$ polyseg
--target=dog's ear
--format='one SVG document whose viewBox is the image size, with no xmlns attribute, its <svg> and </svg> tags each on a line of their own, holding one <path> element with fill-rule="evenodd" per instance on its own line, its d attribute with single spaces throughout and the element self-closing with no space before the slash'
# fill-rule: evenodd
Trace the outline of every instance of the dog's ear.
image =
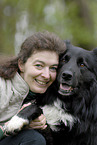
<svg viewBox="0 0 97 145">
<path fill-rule="evenodd" d="M 66 52 L 66 51 L 69 47 L 71 45 L 70 40 L 63 40 L 66 46 L 66 48 L 65 52 L 64 52 L 61 54 L 59 59 L 61 59 Z"/>
<path fill-rule="evenodd" d="M 93 49 L 93 53 L 97 56 L 97 47 Z"/>
<path fill-rule="evenodd" d="M 66 45 L 66 49 L 68 49 L 71 45 L 71 44 L 70 40 L 64 40 L 64 41 Z"/>
<path fill-rule="evenodd" d="M 97 64 L 97 47 L 93 49 L 93 54 L 96 61 L 95 63 Z"/>
<path fill-rule="evenodd" d="M 66 45 L 67 46 L 71 44 L 70 40 L 64 40 L 64 41 Z"/>
<path fill-rule="evenodd" d="M 67 44 L 70 44 L 70 40 L 65 40 L 63 41 Z"/>
<path fill-rule="evenodd" d="M 95 68 L 94 68 L 97 76 L 97 46 L 94 50 L 93 48 L 93 55 L 95 62 Z"/>
</svg>

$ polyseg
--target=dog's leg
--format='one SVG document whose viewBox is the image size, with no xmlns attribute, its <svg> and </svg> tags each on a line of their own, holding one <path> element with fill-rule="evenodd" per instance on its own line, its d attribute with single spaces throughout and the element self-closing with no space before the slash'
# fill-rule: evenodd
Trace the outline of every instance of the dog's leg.
<svg viewBox="0 0 97 145">
<path fill-rule="evenodd" d="M 8 134 L 12 134 L 12 133 L 20 131 L 25 125 L 29 124 L 30 121 L 33 120 L 42 114 L 42 110 L 35 105 L 36 104 L 32 104 L 26 107 L 22 110 L 16 115 L 12 117 L 10 121 L 7 121 L 9 122 L 5 125 L 5 129 Z"/>
<path fill-rule="evenodd" d="M 12 117 L 10 121 L 8 121 L 8 123 L 4 126 L 7 134 L 12 134 L 19 131 L 24 127 L 22 126 L 29 124 L 29 120 L 28 119 L 24 119 L 20 117 L 17 116 L 19 115 L 16 115 Z"/>
</svg>

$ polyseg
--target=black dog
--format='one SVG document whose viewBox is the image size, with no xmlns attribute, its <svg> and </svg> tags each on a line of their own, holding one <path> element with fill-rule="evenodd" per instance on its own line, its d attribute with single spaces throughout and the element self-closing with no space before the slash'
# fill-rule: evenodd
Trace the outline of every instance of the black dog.
<svg viewBox="0 0 97 145">
<path fill-rule="evenodd" d="M 68 113 L 72 114 L 76 119 L 76 122 L 73 127 L 69 131 L 65 126 L 65 130 L 59 135 L 62 136 L 62 145 L 97 145 L 97 48 L 92 51 L 88 51 L 81 48 L 75 47 L 69 44 L 66 52 L 63 56 L 60 61 L 60 66 L 57 78 L 59 85 L 59 89 L 58 93 L 62 95 L 59 96 L 62 101 L 65 102 L 65 109 L 66 107 Z M 57 139 L 56 143 L 57 145 L 58 141 Z M 59 143 L 60 145 L 61 140 Z"/>
<path fill-rule="evenodd" d="M 26 108 L 17 115 L 11 119 L 6 127 L 7 132 L 13 132 L 16 130 L 21 130 L 21 129 L 24 125 L 28 124 L 30 119 L 34 119 L 35 118 L 43 112 L 47 119 L 47 123 L 48 123 L 51 129 L 53 138 L 54 140 L 54 145 L 97 145 L 97 91 L 97 48 L 92 51 L 88 51 L 78 47 L 76 47 L 67 42 L 67 49 L 65 53 L 60 59 L 59 69 L 57 79 L 57 81 L 54 88 L 54 84 L 48 89 L 47 94 L 43 97 L 44 98 L 37 101 L 37 104 L 38 105 L 32 103 L 32 105 Z M 56 84 L 59 84 L 58 85 L 58 93 L 57 91 L 57 87 Z M 40 110 L 36 105 L 40 106 Z M 29 112 L 28 115 L 24 111 Z M 16 118 L 18 118 L 18 122 L 17 124 Z M 43 100 L 42 103 L 40 100 Z M 27 111 L 30 110 L 32 111 Z"/>
</svg>

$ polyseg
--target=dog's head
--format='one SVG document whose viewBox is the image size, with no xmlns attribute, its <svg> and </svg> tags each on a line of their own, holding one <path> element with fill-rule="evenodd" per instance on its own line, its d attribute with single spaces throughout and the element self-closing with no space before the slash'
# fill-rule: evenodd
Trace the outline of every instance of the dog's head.
<svg viewBox="0 0 97 145">
<path fill-rule="evenodd" d="M 68 96 L 75 94 L 79 89 L 81 87 L 85 84 L 85 86 L 89 87 L 95 80 L 97 84 L 97 48 L 92 51 L 89 51 L 82 48 L 71 45 L 68 41 L 67 45 L 67 49 L 66 51 L 60 59 L 59 69 L 57 79 L 59 87 L 59 92 L 61 95 Z"/>
</svg>

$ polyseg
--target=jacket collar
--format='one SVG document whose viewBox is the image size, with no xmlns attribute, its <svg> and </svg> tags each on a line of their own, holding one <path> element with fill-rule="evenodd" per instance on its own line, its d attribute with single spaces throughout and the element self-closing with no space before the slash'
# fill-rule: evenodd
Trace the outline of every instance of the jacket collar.
<svg viewBox="0 0 97 145">
<path fill-rule="evenodd" d="M 18 72 L 17 72 L 12 80 L 13 85 L 16 90 L 22 95 L 28 94 L 29 90 L 29 86 L 28 85 L 24 80 L 19 74 Z"/>
</svg>

